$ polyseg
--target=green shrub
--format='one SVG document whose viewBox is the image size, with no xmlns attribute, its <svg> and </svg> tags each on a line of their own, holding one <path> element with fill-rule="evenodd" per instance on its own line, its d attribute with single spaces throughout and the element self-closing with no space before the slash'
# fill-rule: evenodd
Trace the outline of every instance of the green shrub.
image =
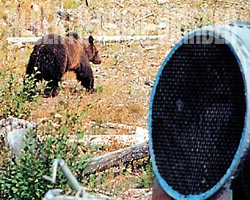
<svg viewBox="0 0 250 200">
<path fill-rule="evenodd" d="M 18 73 L 12 72 L 12 70 L 7 70 L 5 74 L 0 74 L 0 79 L 3 80 L 3 81 L 0 87 L 0 104 L 2 105 L 0 108 L 0 116 L 5 117 L 11 116 L 19 118 L 25 118 L 29 117 L 32 110 L 35 106 L 34 105 L 38 103 L 38 96 L 34 88 L 29 87 L 31 86 L 33 80 L 24 80 L 30 83 L 25 86 L 23 84 L 23 80 Z M 31 92 L 36 95 L 33 95 L 32 99 L 30 98 L 30 94 Z M 26 100 L 33 100 L 29 102 Z"/>
<path fill-rule="evenodd" d="M 24 150 L 20 157 L 17 158 L 13 155 L 5 150 L 5 156 L 2 161 L 0 165 L 0 199 L 41 199 L 49 189 L 58 188 L 69 191 L 70 189 L 65 178 L 60 170 L 58 170 L 57 175 L 57 182 L 55 186 L 50 183 L 42 178 L 43 175 L 52 175 L 52 164 L 55 158 L 67 159 L 65 161 L 69 167 L 75 175 L 81 172 L 86 166 L 83 161 L 85 157 L 78 159 L 79 152 L 78 151 L 78 144 L 68 142 L 68 137 L 63 134 L 56 136 L 50 137 L 49 134 L 45 133 L 43 138 L 45 138 L 39 142 L 36 142 L 35 149 L 32 149 L 32 143 L 28 144 Z"/>
<path fill-rule="evenodd" d="M 136 185 L 136 188 L 149 188 L 153 186 L 154 178 L 155 178 L 153 174 L 154 174 L 153 171 L 152 167 L 151 162 L 148 162 L 145 167 L 145 168 L 142 172 L 141 176 L 140 176 L 138 181 Z"/>
</svg>

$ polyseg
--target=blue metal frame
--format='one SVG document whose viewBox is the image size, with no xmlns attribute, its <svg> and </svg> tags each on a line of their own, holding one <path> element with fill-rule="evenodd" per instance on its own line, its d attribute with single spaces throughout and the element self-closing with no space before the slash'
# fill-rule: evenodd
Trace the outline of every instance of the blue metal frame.
<svg viewBox="0 0 250 200">
<path fill-rule="evenodd" d="M 249 150 L 250 136 L 250 123 L 248 123 L 250 115 L 249 107 L 250 99 L 250 86 L 249 88 L 250 80 L 250 30 L 249 26 L 239 26 L 236 24 L 235 26 L 225 25 L 214 25 L 205 27 L 201 29 L 196 30 L 190 33 L 179 42 L 175 45 L 163 62 L 157 74 L 155 82 L 153 88 L 150 100 L 149 113 L 148 117 L 149 133 L 149 141 L 150 153 L 152 161 L 153 169 L 157 179 L 164 190 L 168 194 L 175 199 L 186 200 L 201 200 L 206 199 L 214 195 L 221 188 L 230 184 L 237 170 L 240 163 L 246 154 Z M 241 71 L 244 84 L 245 94 L 246 109 L 245 118 L 245 123 L 240 142 L 237 151 L 231 164 L 224 176 L 210 189 L 203 193 L 198 195 L 185 195 L 181 194 L 173 189 L 171 187 L 161 176 L 159 172 L 156 164 L 152 140 L 152 110 L 153 102 L 159 80 L 163 70 L 177 49 L 184 44 L 191 38 L 195 36 L 201 36 L 205 34 L 211 36 L 215 39 L 223 39 L 230 49 L 236 58 Z"/>
</svg>

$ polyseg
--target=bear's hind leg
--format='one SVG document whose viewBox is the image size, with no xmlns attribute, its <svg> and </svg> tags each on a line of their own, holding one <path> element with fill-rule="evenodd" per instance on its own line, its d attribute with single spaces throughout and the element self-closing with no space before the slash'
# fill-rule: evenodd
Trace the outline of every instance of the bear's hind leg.
<svg viewBox="0 0 250 200">
<path fill-rule="evenodd" d="M 58 95 L 58 83 L 60 82 L 53 80 L 52 80 L 48 82 L 44 91 L 44 96 L 47 97 L 52 97 L 50 96 L 54 97 Z"/>
<path fill-rule="evenodd" d="M 49 81 L 48 82 L 44 91 L 45 97 L 54 97 L 58 95 L 58 90 L 59 82 L 61 82 L 62 77 L 65 72 L 66 66 L 65 62 L 67 61 L 63 60 L 59 62 L 57 58 L 52 54 L 48 54 L 45 60 L 46 60 L 46 68 L 45 66 L 42 75 L 43 73 L 43 79 L 47 81 Z"/>
<path fill-rule="evenodd" d="M 35 46 L 33 51 L 30 56 L 29 61 L 26 67 L 26 71 L 25 76 L 23 82 L 23 91 L 26 92 L 28 97 L 30 98 L 36 94 L 35 89 L 37 82 L 42 80 L 42 76 L 41 74 L 36 68 L 39 63 L 37 62 L 38 58 L 37 59 L 38 53 L 38 48 L 39 47 Z"/>
</svg>

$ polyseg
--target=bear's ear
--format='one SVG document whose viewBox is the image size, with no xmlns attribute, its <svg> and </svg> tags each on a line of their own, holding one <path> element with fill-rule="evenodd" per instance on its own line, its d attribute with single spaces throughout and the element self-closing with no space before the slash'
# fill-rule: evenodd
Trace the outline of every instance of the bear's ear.
<svg viewBox="0 0 250 200">
<path fill-rule="evenodd" d="M 89 36 L 89 43 L 93 45 L 94 39 L 92 36 Z"/>
</svg>

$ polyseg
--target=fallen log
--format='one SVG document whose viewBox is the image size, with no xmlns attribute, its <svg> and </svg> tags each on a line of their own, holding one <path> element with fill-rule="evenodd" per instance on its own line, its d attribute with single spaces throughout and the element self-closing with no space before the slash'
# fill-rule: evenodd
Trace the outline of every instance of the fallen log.
<svg viewBox="0 0 250 200">
<path fill-rule="evenodd" d="M 95 157 L 86 161 L 88 166 L 84 171 L 83 169 L 82 175 L 88 175 L 96 172 L 100 172 L 110 168 L 112 167 L 116 167 L 120 166 L 121 163 L 125 164 L 133 161 L 148 157 L 149 155 L 149 148 L 148 143 L 147 141 L 142 143 L 131 146 L 127 148 L 122 149 L 112 152 L 106 154 L 101 156 Z"/>
<path fill-rule="evenodd" d="M 135 134 L 123 135 L 83 135 L 85 136 L 81 139 L 77 138 L 78 137 L 74 135 L 70 135 L 69 138 L 69 142 L 75 142 L 88 144 L 95 145 L 101 145 L 103 146 L 108 145 L 112 145 L 113 142 L 115 142 L 119 144 L 129 146 L 144 142 L 144 141 L 148 141 L 148 130 L 140 127 L 136 127 Z"/>
<path fill-rule="evenodd" d="M 125 145 L 127 146 L 137 144 L 146 140 L 148 140 L 148 137 L 146 136 L 140 135 L 142 136 L 134 135 L 86 135 L 81 139 L 77 139 L 77 137 L 73 135 L 71 135 L 68 141 L 71 142 L 83 143 L 91 145 L 102 145 L 100 146 L 112 145 L 114 141 L 116 143 L 117 143 L 121 145 Z"/>
<path fill-rule="evenodd" d="M 100 125 L 99 126 L 101 127 L 108 128 L 112 128 L 116 129 L 114 128 L 122 129 L 131 130 L 135 128 L 132 126 L 127 125 L 125 124 L 121 124 L 117 123 L 107 122 L 108 123 L 103 123 Z M 97 123 L 93 121 L 91 121 L 88 123 L 92 126 L 98 126 Z"/>
<path fill-rule="evenodd" d="M 153 35 L 151 36 L 94 36 L 94 37 L 96 41 L 105 43 L 110 42 L 118 42 L 135 41 L 148 40 L 152 40 L 165 39 L 166 37 L 166 35 Z M 7 40 L 10 43 L 20 44 L 33 43 L 33 44 L 37 42 L 42 37 L 8 37 Z"/>
</svg>

